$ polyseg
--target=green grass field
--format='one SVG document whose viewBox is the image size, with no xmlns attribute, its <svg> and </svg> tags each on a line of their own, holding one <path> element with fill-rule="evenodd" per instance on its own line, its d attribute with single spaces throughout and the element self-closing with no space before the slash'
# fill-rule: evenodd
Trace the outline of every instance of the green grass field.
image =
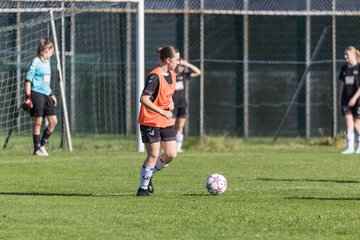
<svg viewBox="0 0 360 240">
<path fill-rule="evenodd" d="M 341 156 L 339 147 L 281 143 L 274 146 L 264 143 L 245 142 L 238 140 L 218 139 L 219 142 L 229 141 L 230 149 L 223 146 L 213 148 L 211 143 L 204 147 L 191 147 L 191 139 L 186 144 L 187 149 L 166 169 L 154 176 L 155 193 L 149 198 L 140 198 L 135 196 L 138 185 L 140 167 L 146 153 L 135 153 L 135 143 L 133 139 L 109 137 L 79 137 L 74 139 L 74 153 L 53 150 L 49 158 L 40 158 L 31 155 L 31 148 L 11 149 L 0 152 L 0 239 L 303 239 L 358 239 L 360 235 L 360 156 Z M 207 193 L 204 185 L 207 176 L 212 173 L 222 173 L 228 180 L 228 190 L 221 196 L 212 196 Z"/>
</svg>

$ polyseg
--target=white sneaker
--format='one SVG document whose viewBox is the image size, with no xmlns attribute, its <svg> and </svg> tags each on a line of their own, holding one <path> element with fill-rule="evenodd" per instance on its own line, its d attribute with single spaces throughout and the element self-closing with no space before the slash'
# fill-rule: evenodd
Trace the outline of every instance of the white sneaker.
<svg viewBox="0 0 360 240">
<path fill-rule="evenodd" d="M 47 151 L 44 146 L 41 146 L 40 149 L 46 156 L 50 156 L 49 155 Z"/>
<path fill-rule="evenodd" d="M 356 154 L 360 154 L 360 147 L 357 147 L 355 153 Z"/>
<path fill-rule="evenodd" d="M 178 148 L 177 152 L 181 152 L 180 153 L 184 151 L 180 148 Z"/>
<path fill-rule="evenodd" d="M 341 153 L 343 154 L 354 154 L 355 153 L 354 149 L 347 148 L 346 150 Z"/>
<path fill-rule="evenodd" d="M 41 147 L 34 152 L 34 155 L 39 156 L 48 156 L 48 154 L 45 148 L 43 146 Z"/>
</svg>

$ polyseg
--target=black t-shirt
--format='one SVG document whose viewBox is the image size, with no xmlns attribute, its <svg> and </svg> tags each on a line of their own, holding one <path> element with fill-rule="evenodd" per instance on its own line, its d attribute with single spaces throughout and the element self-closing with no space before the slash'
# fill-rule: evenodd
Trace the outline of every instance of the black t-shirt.
<svg viewBox="0 0 360 240">
<path fill-rule="evenodd" d="M 341 98 L 342 104 L 343 105 L 347 105 L 352 96 L 355 94 L 358 89 L 360 84 L 359 81 L 359 64 L 358 64 L 353 67 L 348 67 L 347 65 L 343 65 L 340 72 L 339 76 L 340 82 L 341 80 L 344 84 L 344 85 Z"/>
<path fill-rule="evenodd" d="M 175 92 L 173 96 L 173 100 L 175 108 L 183 107 L 187 107 L 186 99 L 185 94 L 186 83 L 191 79 L 191 72 L 184 72 L 180 74 L 177 74 L 176 81 L 176 85 Z"/>
<path fill-rule="evenodd" d="M 144 89 L 142 93 L 142 95 L 151 95 L 150 100 L 153 102 L 156 98 L 158 94 L 159 88 L 159 76 L 155 73 L 153 73 L 149 75 L 146 80 Z M 165 80 L 170 84 L 172 84 L 172 78 L 170 73 L 166 76 L 164 76 Z"/>
</svg>

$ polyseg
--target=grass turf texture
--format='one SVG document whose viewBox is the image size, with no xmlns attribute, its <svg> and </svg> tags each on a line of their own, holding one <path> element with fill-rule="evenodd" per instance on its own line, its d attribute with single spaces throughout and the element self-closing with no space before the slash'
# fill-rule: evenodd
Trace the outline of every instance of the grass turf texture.
<svg viewBox="0 0 360 240">
<path fill-rule="evenodd" d="M 226 144 L 214 144 L 225 140 L 217 138 L 207 140 L 214 147 L 196 146 L 195 141 L 188 139 L 187 149 L 166 169 L 154 177 L 155 193 L 149 198 L 140 198 L 135 196 L 138 187 L 139 171 L 146 153 L 135 153 L 135 140 L 111 137 L 79 137 L 74 139 L 74 153 L 53 150 L 49 158 L 41 158 L 30 155 L 32 149 L 27 147 L 0 152 L 0 239 L 357 239 L 360 234 L 360 177 L 359 173 L 360 155 L 342 156 L 338 147 L 316 145 L 306 146 L 300 142 L 291 144 L 281 143 L 275 146 L 260 142 L 244 142 L 234 139 L 225 139 L 232 148 L 225 148 Z M 212 173 L 222 173 L 228 180 L 228 190 L 221 196 L 212 196 L 207 193 L 205 187 L 206 177 Z"/>
</svg>

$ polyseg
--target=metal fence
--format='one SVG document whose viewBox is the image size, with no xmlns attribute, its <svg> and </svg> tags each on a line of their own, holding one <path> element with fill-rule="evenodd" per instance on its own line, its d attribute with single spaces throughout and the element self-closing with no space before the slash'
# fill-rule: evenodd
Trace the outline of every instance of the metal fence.
<svg viewBox="0 0 360 240">
<path fill-rule="evenodd" d="M 360 3 L 354 0 L 330 1 L 326 0 L 280 1 L 235 0 L 231 1 L 211 0 L 145 0 L 145 72 L 149 71 L 159 63 L 155 50 L 158 46 L 173 45 L 178 47 L 182 56 L 190 62 L 202 68 L 203 75 L 188 83 L 189 116 L 186 131 L 188 135 L 229 135 L 248 138 L 255 136 L 274 136 L 283 120 L 280 136 L 302 136 L 309 139 L 313 136 L 335 136 L 343 129 L 342 120 L 338 110 L 338 94 L 341 87 L 337 75 L 343 60 L 343 51 L 349 44 L 359 48 Z M 14 99 L 19 88 L 16 82 L 16 71 L 21 71 L 22 80 L 28 64 L 35 53 L 37 40 L 42 37 L 51 37 L 50 23 L 46 20 L 49 8 L 59 10 L 56 23 L 65 73 L 70 122 L 73 134 L 135 134 L 136 118 L 136 38 L 136 10 L 133 3 L 119 3 L 112 1 L 102 3 L 67 1 L 38 2 L 34 1 L 0 3 L 0 61 L 0 94 L 0 132 L 6 132 L 11 124 L 12 115 L 16 107 Z M 24 124 L 17 131 L 29 131 L 29 120 L 23 117 Z M 16 60 L 16 51 L 21 51 L 21 62 Z M 311 61 L 317 45 L 320 53 Z M 285 120 L 284 116 L 289 107 L 289 115 Z M 57 82 L 53 81 L 54 88 L 58 91 Z M 305 85 L 298 89 L 303 78 Z M 292 99 L 297 90 L 300 95 Z M 322 34 L 325 40 L 319 45 Z M 58 77 L 54 70 L 53 80 Z"/>
</svg>

